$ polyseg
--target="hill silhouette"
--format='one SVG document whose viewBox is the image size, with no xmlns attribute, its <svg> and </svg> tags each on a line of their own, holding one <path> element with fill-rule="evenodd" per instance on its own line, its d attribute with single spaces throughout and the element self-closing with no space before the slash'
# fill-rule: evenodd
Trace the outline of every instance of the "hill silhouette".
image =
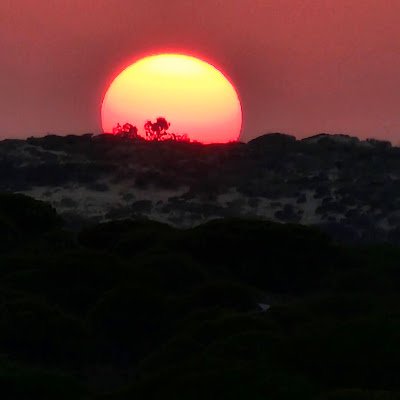
<svg viewBox="0 0 400 400">
<path fill-rule="evenodd" d="M 333 235 L 336 239 L 354 242 L 368 242 L 387 241 L 399 244 L 400 168 L 400 148 L 391 146 L 389 142 L 373 140 L 363 140 L 345 135 L 320 134 L 301 140 L 285 134 L 274 133 L 261 136 L 249 142 L 207 145 L 185 142 L 157 142 L 135 141 L 114 135 L 48 136 L 23 140 L 7 140 L 0 142 L 0 191 L 22 193 L 51 203 L 70 225 L 78 228 L 86 223 L 128 218 L 135 219 L 147 218 L 181 227 L 191 227 L 215 218 L 246 217 L 316 226 Z"/>
</svg>

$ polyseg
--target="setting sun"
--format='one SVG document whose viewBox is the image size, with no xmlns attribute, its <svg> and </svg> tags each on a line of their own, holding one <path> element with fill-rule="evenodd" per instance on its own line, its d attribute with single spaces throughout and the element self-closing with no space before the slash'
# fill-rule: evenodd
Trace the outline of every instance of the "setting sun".
<svg viewBox="0 0 400 400">
<path fill-rule="evenodd" d="M 165 117 L 171 124 L 170 131 L 181 135 L 186 134 L 190 140 L 205 143 L 222 143 L 239 140 L 242 123 L 242 111 L 238 95 L 234 87 L 221 71 L 210 64 L 195 57 L 177 54 L 162 54 L 143 58 L 128 67 L 118 74 L 106 91 L 101 108 L 102 127 L 104 132 L 112 132 L 114 127 L 118 124 L 128 123 L 137 126 L 140 135 L 144 135 L 144 124 L 149 120 L 154 120 L 158 117 Z"/>
</svg>

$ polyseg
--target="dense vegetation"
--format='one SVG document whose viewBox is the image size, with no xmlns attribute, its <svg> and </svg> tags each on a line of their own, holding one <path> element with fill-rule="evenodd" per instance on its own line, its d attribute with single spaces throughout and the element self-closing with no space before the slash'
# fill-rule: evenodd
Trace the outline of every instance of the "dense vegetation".
<svg viewBox="0 0 400 400">
<path fill-rule="evenodd" d="M 301 140 L 282 134 L 269 134 L 261 136 L 247 143 L 234 143 L 205 145 L 177 140 L 164 140 L 167 124 L 151 124 L 156 140 L 131 140 L 131 126 L 117 135 L 69 135 L 64 137 L 52 135 L 24 140 L 0 140 L 0 191 L 20 192 L 51 203 L 70 226 L 78 227 L 84 219 L 99 222 L 143 216 L 179 227 L 191 227 L 215 218 L 257 218 L 315 226 L 337 239 L 361 243 L 386 241 L 400 246 L 400 148 L 383 141 L 363 140 L 343 135 L 319 135 Z"/>
<path fill-rule="evenodd" d="M 160 223 L 142 220 L 124 220 L 84 227 L 79 233 L 63 229 L 62 220 L 49 205 L 21 195 L 3 194 L 0 199 L 0 383 L 2 398 L 23 399 L 94 399 L 98 400 L 165 399 L 377 400 L 400 399 L 400 294 L 400 249 L 389 245 L 354 247 L 339 245 L 319 231 L 298 225 L 285 225 L 256 220 L 234 219 L 215 220 L 189 230 L 179 230 Z"/>
</svg>

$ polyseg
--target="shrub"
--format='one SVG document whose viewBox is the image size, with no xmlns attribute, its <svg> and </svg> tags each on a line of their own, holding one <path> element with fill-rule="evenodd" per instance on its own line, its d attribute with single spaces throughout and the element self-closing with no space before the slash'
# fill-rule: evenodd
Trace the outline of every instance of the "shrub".
<svg viewBox="0 0 400 400">
<path fill-rule="evenodd" d="M 54 208 L 48 204 L 31 198 L 21 194 L 10 194 L 4 193 L 0 195 L 0 219 L 5 223 L 17 231 L 21 236 L 25 236 L 47 232 L 51 230 L 59 228 L 62 224 L 62 220 L 57 214 Z"/>
</svg>

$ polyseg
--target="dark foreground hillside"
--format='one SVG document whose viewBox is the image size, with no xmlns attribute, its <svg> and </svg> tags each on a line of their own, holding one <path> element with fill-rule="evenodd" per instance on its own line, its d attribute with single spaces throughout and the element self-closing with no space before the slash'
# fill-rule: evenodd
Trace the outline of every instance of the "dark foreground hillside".
<svg viewBox="0 0 400 400">
<path fill-rule="evenodd" d="M 359 139 L 344 135 L 319 135 L 301 140 L 282 134 L 267 134 L 249 142 L 207 145 L 179 142 L 139 142 L 110 135 L 88 135 L 59 137 L 52 135 L 24 140 L 5 140 L 0 142 L 0 191 L 23 193 L 53 205 L 71 227 L 79 228 L 87 222 L 104 222 L 119 219 L 140 219 L 147 218 L 182 228 L 189 228 L 217 218 L 253 218 L 315 226 L 327 232 L 334 237 L 348 243 L 374 243 L 387 241 L 400 245 L 400 148 L 383 141 Z"/>
<path fill-rule="evenodd" d="M 3 399 L 86 399 L 90 400 L 171 399 L 375 400 L 400 399 L 400 272 L 399 268 L 400 248 L 387 245 L 355 247 L 339 245 L 317 230 L 294 224 L 285 225 L 250 219 L 225 219 L 206 223 L 195 228 L 180 230 L 158 222 L 123 220 L 88 226 L 76 233 L 65 230 L 61 219 L 49 205 L 21 195 L 2 194 L 0 198 L 0 384 Z"/>
</svg>

